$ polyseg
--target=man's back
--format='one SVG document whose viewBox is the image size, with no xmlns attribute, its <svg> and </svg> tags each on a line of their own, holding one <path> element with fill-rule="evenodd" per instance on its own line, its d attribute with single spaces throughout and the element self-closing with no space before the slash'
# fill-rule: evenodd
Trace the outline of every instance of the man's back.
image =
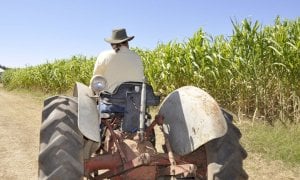
<svg viewBox="0 0 300 180">
<path fill-rule="evenodd" d="M 130 50 L 126 47 L 121 46 L 119 51 L 115 52 L 114 50 L 108 51 L 106 51 L 100 54 L 97 59 L 94 70 L 94 75 L 101 75 L 105 77 L 107 79 L 108 85 L 107 91 L 112 92 L 113 92 L 115 88 L 123 82 L 130 81 L 136 81 L 140 82 L 143 81 L 144 74 L 143 71 L 143 65 L 141 60 L 139 56 L 134 52 Z"/>
</svg>

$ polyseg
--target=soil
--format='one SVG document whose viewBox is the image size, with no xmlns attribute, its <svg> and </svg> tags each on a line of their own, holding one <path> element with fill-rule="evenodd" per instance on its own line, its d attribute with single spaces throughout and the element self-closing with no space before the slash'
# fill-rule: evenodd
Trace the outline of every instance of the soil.
<svg viewBox="0 0 300 180">
<path fill-rule="evenodd" d="M 38 173 L 38 162 L 37 164 L 39 148 L 39 133 L 41 118 L 41 113 L 43 106 L 42 101 L 30 95 L 22 93 L 9 92 L 3 89 L 0 84 L 0 165 L 0 179 L 13 180 L 26 180 L 37 179 Z M 259 179 L 266 180 L 270 179 L 274 180 L 289 179 L 300 179 L 300 167 L 296 167 L 290 168 L 280 161 L 267 161 L 260 155 L 248 152 L 248 157 L 244 162 L 244 166 L 249 176 L 249 179 Z"/>
<path fill-rule="evenodd" d="M 37 179 L 38 169 L 37 161 L 39 148 L 39 137 L 40 121 L 42 104 L 35 100 L 30 96 L 14 94 L 6 91 L 1 87 L 0 88 L 0 161 L 0 179 L 14 179 L 12 180 L 20 179 L 24 180 L 28 179 Z"/>
</svg>

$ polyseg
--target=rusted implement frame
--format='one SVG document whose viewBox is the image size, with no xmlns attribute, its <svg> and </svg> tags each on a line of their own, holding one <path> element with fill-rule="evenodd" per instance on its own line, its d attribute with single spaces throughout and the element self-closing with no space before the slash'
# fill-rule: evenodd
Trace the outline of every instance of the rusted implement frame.
<svg viewBox="0 0 300 180">
<path fill-rule="evenodd" d="M 189 163 L 189 159 L 195 159 L 195 157 L 191 158 L 187 158 L 176 155 L 172 152 L 171 147 L 169 143 L 167 138 L 165 136 L 165 143 L 168 153 L 161 153 L 150 155 L 147 153 L 143 153 L 133 159 L 129 161 L 127 160 L 121 145 L 119 144 L 121 137 L 115 134 L 113 129 L 109 121 L 103 121 L 112 135 L 113 141 L 117 147 L 119 153 L 114 153 L 102 154 L 98 156 L 85 160 L 85 174 L 91 179 L 102 179 L 106 178 L 119 179 L 126 179 L 126 173 L 134 169 L 136 170 L 135 174 L 138 174 L 149 171 L 155 170 L 154 177 L 146 177 L 149 178 L 156 178 L 160 176 L 174 176 L 181 175 L 181 177 L 196 177 L 196 173 L 201 178 L 201 176 L 197 171 L 197 165 Z M 149 137 L 155 125 L 162 125 L 164 119 L 160 116 L 156 116 L 154 121 L 152 123 L 146 130 L 145 137 Z M 94 177 L 90 176 L 90 174 L 99 170 L 109 170 L 101 174 Z M 136 169 L 142 166 L 145 168 L 142 170 Z"/>
<path fill-rule="evenodd" d="M 171 175 L 175 175 L 184 174 L 184 178 L 191 175 L 195 175 L 196 169 L 197 169 L 195 165 L 184 162 L 186 164 L 171 165 L 169 159 L 168 155 L 164 153 L 151 156 L 147 153 L 144 153 L 134 159 L 123 164 L 121 160 L 119 155 L 115 154 L 116 155 L 107 154 L 109 155 L 103 155 L 91 158 L 85 162 L 85 166 L 86 174 L 89 174 L 97 170 L 104 169 L 110 169 L 110 170 L 94 178 L 95 179 L 111 178 L 117 176 L 121 175 L 135 168 L 142 166 L 146 166 L 150 168 L 153 166 L 161 167 L 157 168 L 157 176 Z M 183 163 L 183 160 L 178 157 L 174 158 L 175 161 Z"/>
</svg>

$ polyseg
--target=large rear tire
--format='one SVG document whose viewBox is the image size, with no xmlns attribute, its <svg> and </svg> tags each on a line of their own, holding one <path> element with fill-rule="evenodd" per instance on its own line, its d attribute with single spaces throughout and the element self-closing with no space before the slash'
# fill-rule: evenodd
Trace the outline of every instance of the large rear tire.
<svg viewBox="0 0 300 180">
<path fill-rule="evenodd" d="M 207 179 L 220 180 L 244 180 L 248 179 L 248 175 L 243 168 L 243 160 L 247 157 L 247 153 L 241 145 L 239 141 L 242 135 L 240 131 L 232 122 L 232 116 L 223 110 L 223 113 L 227 123 L 228 130 L 226 134 L 222 137 L 211 141 L 205 144 L 206 153 L 207 157 Z"/>
<path fill-rule="evenodd" d="M 197 179 L 218 180 L 244 180 L 248 179 L 248 175 L 243 168 L 243 160 L 247 157 L 247 153 L 244 149 L 239 142 L 239 140 L 241 137 L 241 133 L 239 129 L 232 123 L 232 116 L 226 112 L 223 111 L 227 124 L 228 129 L 226 134 L 221 137 L 208 142 L 200 147 L 195 151 L 185 156 L 184 159 L 189 162 L 197 165 Z"/>
<path fill-rule="evenodd" d="M 44 104 L 44 108 L 42 114 L 42 123 L 40 133 L 40 150 L 38 162 L 39 162 L 39 179 L 55 180 L 64 179 L 64 180 L 68 179 L 72 180 L 77 179 L 82 179 L 84 172 L 84 168 L 83 164 L 84 160 L 83 154 L 84 140 L 83 136 L 78 128 L 77 117 L 77 100 L 73 98 L 64 97 L 60 96 L 56 96 L 45 100 Z"/>
</svg>

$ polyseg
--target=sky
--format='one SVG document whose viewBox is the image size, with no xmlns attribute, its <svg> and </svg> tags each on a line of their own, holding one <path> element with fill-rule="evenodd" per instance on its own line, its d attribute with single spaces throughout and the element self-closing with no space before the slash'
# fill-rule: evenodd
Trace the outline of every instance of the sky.
<svg viewBox="0 0 300 180">
<path fill-rule="evenodd" d="M 69 58 L 75 55 L 83 55 L 88 57 L 97 56 L 101 51 L 110 49 L 110 45 L 104 41 L 104 38 L 111 36 L 112 29 L 121 28 L 126 28 L 128 36 L 136 36 L 130 43 L 130 46 L 145 49 L 153 49 L 160 43 L 167 43 L 171 41 L 183 42 L 190 37 L 201 28 L 208 34 L 214 36 L 220 35 L 231 36 L 233 27 L 231 21 L 232 20 L 239 22 L 246 18 L 252 20 L 253 22 L 258 21 L 264 26 L 273 24 L 275 19 L 278 15 L 283 19 L 287 19 L 294 20 L 300 16 L 300 0 L 294 0 L 184 0 L 91 0 L 0 0 L 0 64 L 9 67 L 22 67 L 33 66 L 50 62 L 50 63 L 57 59 Z"/>
</svg>

